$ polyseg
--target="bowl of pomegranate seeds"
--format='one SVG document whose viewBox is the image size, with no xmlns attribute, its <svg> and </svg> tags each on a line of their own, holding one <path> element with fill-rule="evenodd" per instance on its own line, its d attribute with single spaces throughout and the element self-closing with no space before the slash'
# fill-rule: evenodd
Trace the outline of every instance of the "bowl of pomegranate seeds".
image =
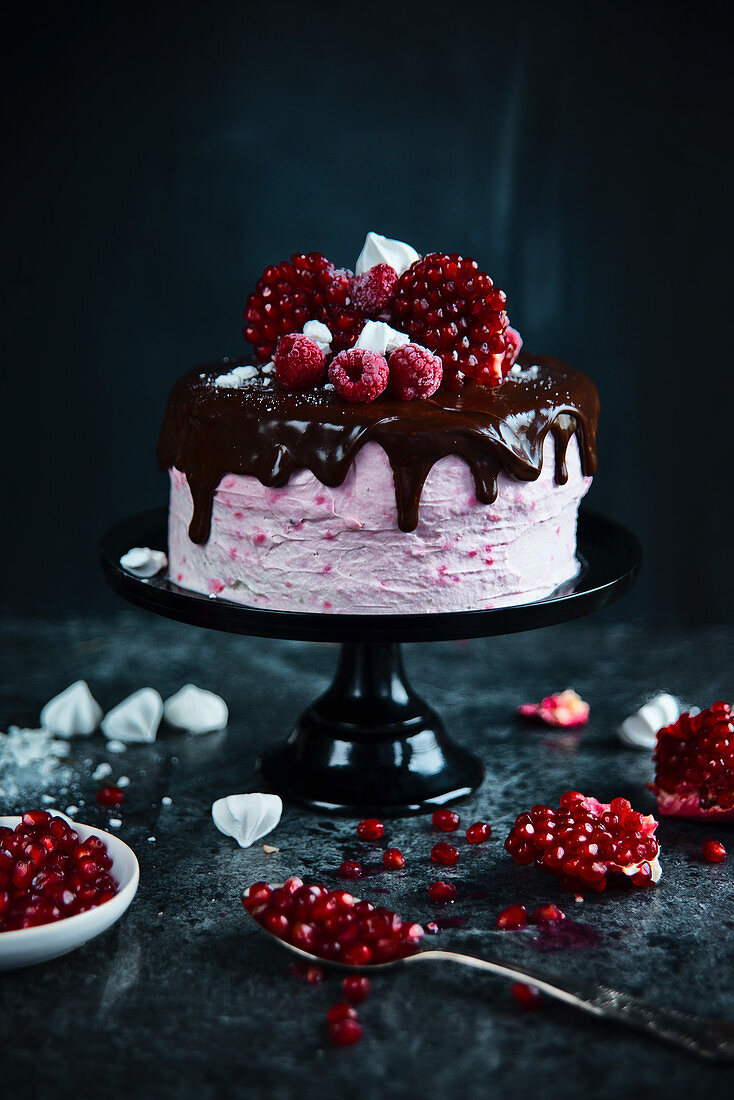
<svg viewBox="0 0 734 1100">
<path fill-rule="evenodd" d="M 50 960 L 75 949 L 105 931 L 124 914 L 136 893 L 139 877 L 138 862 L 132 850 L 118 838 L 90 826 L 75 822 L 56 812 L 33 810 L 20 816 L 0 817 L 0 971 L 19 968 Z"/>
</svg>

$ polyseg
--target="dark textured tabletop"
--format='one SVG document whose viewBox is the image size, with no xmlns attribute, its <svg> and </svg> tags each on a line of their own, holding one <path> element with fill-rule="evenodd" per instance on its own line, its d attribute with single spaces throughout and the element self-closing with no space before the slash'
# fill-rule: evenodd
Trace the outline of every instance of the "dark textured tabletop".
<svg viewBox="0 0 734 1100">
<path fill-rule="evenodd" d="M 312 815 L 287 805 L 278 829 L 266 839 L 280 850 L 268 856 L 260 843 L 245 851 L 213 828 L 209 809 L 215 797 L 258 788 L 254 767 L 259 750 L 284 738 L 294 717 L 327 683 L 337 655 L 333 647 L 232 637 L 133 613 L 48 623 L 7 619 L 0 629 L 0 725 L 36 726 L 41 705 L 76 678 L 85 678 L 106 709 L 140 686 L 154 686 L 165 697 L 189 681 L 223 694 L 231 710 L 227 731 L 194 737 L 162 727 L 156 743 L 111 756 L 101 735 L 72 742 L 70 759 L 60 771 L 0 772 L 1 812 L 14 814 L 51 795 L 60 809 L 79 805 L 78 819 L 103 826 L 110 814 L 96 807 L 92 771 L 103 760 L 130 779 L 118 834 L 136 850 L 142 868 L 139 892 L 126 916 L 103 936 L 58 961 L 0 976 L 0 1096 L 76 1097 L 466 1097 L 697 1096 L 732 1092 L 734 1068 L 717 1067 L 548 1001 L 532 1014 L 518 1007 L 507 983 L 444 964 L 430 964 L 374 977 L 372 993 L 360 1010 L 365 1036 L 356 1048 L 330 1048 L 323 1029 L 326 1009 L 341 997 L 336 975 L 313 987 L 289 973 L 290 958 L 246 920 L 239 901 L 240 888 L 257 879 L 280 880 L 294 872 L 335 885 L 338 864 L 368 851 L 354 835 L 355 820 Z M 450 913 L 457 927 L 443 929 L 430 943 L 538 968 L 557 978 L 597 980 L 684 1010 L 734 1018 L 734 828 L 667 820 L 659 826 L 664 875 L 657 889 L 608 891 L 578 904 L 548 876 L 513 864 L 501 846 L 515 813 L 572 787 L 606 800 L 621 793 L 641 810 L 652 810 L 650 755 L 622 747 L 613 734 L 618 722 L 654 692 L 667 689 L 700 706 L 731 695 L 734 631 L 607 625 L 601 619 L 494 640 L 406 646 L 406 665 L 414 685 L 440 712 L 453 736 L 482 755 L 488 774 L 480 791 L 457 807 L 465 825 L 478 818 L 491 822 L 495 834 L 488 844 L 463 850 L 453 876 L 460 894 Z M 437 917 L 425 889 L 437 876 L 427 857 L 434 839 L 428 818 L 390 821 L 386 837 L 408 857 L 405 870 L 365 878 L 358 893 L 420 921 Z M 516 705 L 572 685 L 591 705 L 591 721 L 582 733 L 556 733 L 523 725 L 513 716 Z M 557 901 L 579 927 L 569 943 L 543 940 L 536 931 L 496 932 L 495 914 L 510 902 Z M 709 834 L 724 840 L 733 854 L 720 866 L 700 862 L 700 843 Z"/>
</svg>

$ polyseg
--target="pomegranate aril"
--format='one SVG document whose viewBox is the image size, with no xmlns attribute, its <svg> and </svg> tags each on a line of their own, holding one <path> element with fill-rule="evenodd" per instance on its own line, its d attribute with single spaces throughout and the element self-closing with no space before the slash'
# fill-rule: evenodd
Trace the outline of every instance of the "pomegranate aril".
<svg viewBox="0 0 734 1100">
<path fill-rule="evenodd" d="M 405 866 L 406 860 L 398 848 L 388 848 L 383 854 L 383 865 L 390 870 L 401 869 Z"/>
<path fill-rule="evenodd" d="M 538 1008 L 542 1002 L 542 995 L 536 987 L 520 983 L 514 983 L 512 987 L 512 993 L 516 1000 L 525 1009 L 530 1010 Z"/>
<path fill-rule="evenodd" d="M 442 903 L 454 901 L 457 896 L 456 886 L 452 883 L 440 880 L 432 883 L 427 890 L 432 901 Z"/>
<path fill-rule="evenodd" d="M 529 922 L 538 925 L 546 925 L 556 923 L 565 919 L 565 915 L 561 909 L 553 903 L 543 903 L 535 908 L 530 915 Z"/>
<path fill-rule="evenodd" d="M 702 849 L 703 856 L 706 861 L 716 863 L 723 862 L 727 856 L 726 848 L 721 842 L 712 839 L 708 839 L 703 842 Z"/>
<path fill-rule="evenodd" d="M 333 1005 L 327 1012 L 327 1020 L 329 1024 L 334 1024 L 347 1019 L 358 1019 L 358 1014 L 355 1008 L 349 1003 L 345 1001 Z"/>
<path fill-rule="evenodd" d="M 379 840 L 384 836 L 385 828 L 383 822 L 375 818 L 361 820 L 357 826 L 357 834 L 360 839 L 371 841 Z"/>
<path fill-rule="evenodd" d="M 332 1041 L 337 1045 L 352 1045 L 361 1040 L 362 1034 L 362 1029 L 358 1020 L 354 1019 L 345 1019 L 329 1025 L 329 1034 Z"/>
<path fill-rule="evenodd" d="M 338 873 L 340 877 L 351 880 L 355 880 L 361 877 L 363 873 L 363 869 L 360 863 L 355 861 L 345 861 L 340 865 Z"/>
<path fill-rule="evenodd" d="M 527 910 L 525 906 L 520 904 L 514 904 L 501 911 L 496 919 L 496 925 L 499 930 L 514 930 L 522 928 L 527 924 Z"/>
<path fill-rule="evenodd" d="M 452 832 L 457 830 L 460 824 L 460 818 L 458 814 L 448 809 L 442 808 L 435 811 L 432 816 L 432 824 L 441 831 L 448 832 Z"/>
<path fill-rule="evenodd" d="M 363 1002 L 369 994 L 371 986 L 368 978 L 360 975 L 349 975 L 343 980 L 342 987 L 345 998 L 350 1002 L 356 1004 Z"/>
<path fill-rule="evenodd" d="M 453 866 L 459 861 L 459 851 L 454 847 L 445 842 L 438 842 L 431 850 L 431 860 L 436 863 L 447 866 Z"/>
<path fill-rule="evenodd" d="M 122 804 L 125 798 L 124 791 L 116 786 L 108 785 L 102 787 L 97 791 L 95 796 L 96 800 L 101 806 L 110 807 L 116 807 Z"/>
<path fill-rule="evenodd" d="M 345 964 L 359 967 L 367 965 L 372 961 L 373 953 L 369 945 L 362 943 L 357 943 L 349 946 L 342 954 L 342 959 Z"/>
<path fill-rule="evenodd" d="M 491 837 L 492 831 L 490 824 L 482 822 L 475 822 L 466 829 L 466 838 L 469 843 L 474 844 L 482 843 Z"/>
<path fill-rule="evenodd" d="M 264 915 L 264 923 L 266 928 L 275 935 L 281 938 L 285 937 L 289 930 L 289 922 L 287 916 L 282 912 L 277 910 L 267 909 Z"/>
</svg>

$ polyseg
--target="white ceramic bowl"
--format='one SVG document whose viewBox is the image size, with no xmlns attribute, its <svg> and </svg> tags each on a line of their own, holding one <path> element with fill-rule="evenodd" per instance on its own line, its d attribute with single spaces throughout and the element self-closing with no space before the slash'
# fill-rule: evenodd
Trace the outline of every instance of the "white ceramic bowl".
<svg viewBox="0 0 734 1100">
<path fill-rule="evenodd" d="M 116 896 L 98 907 L 53 923 L 25 929 L 0 932 L 0 971 L 16 969 L 50 960 L 71 951 L 104 932 L 124 914 L 132 901 L 138 887 L 139 869 L 137 858 L 131 849 L 117 837 L 90 826 L 72 821 L 64 815 L 56 813 L 66 819 L 84 841 L 92 834 L 105 841 L 112 863 L 111 873 L 120 886 Z M 0 817 L 0 826 L 15 827 L 21 820 L 20 816 Z"/>
</svg>

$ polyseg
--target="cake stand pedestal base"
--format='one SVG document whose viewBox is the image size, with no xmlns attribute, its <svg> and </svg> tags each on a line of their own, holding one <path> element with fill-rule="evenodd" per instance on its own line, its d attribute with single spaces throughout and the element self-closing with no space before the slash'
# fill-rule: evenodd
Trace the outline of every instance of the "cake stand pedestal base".
<svg viewBox="0 0 734 1100">
<path fill-rule="evenodd" d="M 264 753 L 259 765 L 264 781 L 286 798 L 315 809 L 372 812 L 384 815 L 417 812 L 466 796 L 480 785 L 484 772 L 479 759 L 449 740 L 439 716 L 414 692 L 406 677 L 398 643 L 343 642 L 336 675 L 329 689 L 305 710 L 286 744 Z"/>
</svg>

